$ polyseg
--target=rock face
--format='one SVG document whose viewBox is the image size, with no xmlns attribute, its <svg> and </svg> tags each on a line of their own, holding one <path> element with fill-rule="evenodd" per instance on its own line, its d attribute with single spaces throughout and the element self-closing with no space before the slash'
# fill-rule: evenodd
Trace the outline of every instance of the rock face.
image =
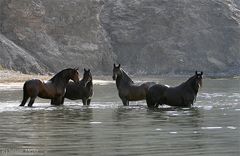
<svg viewBox="0 0 240 156">
<path fill-rule="evenodd" d="M 119 61 L 127 66 L 129 71 L 136 71 L 146 73 L 158 74 L 165 73 L 187 73 L 197 69 L 210 73 L 218 73 L 233 74 L 240 71 L 240 9 L 239 11 L 240 4 L 238 0 L 182 0 L 130 0 L 126 1 L 122 0 L 109 0 L 103 9 L 102 22 L 111 39 L 111 43 L 113 50 L 116 54 Z"/>
<path fill-rule="evenodd" d="M 0 34 L 0 45 L 1 53 L 0 62 L 1 66 L 4 66 L 5 68 L 19 70 L 17 71 L 21 71 L 24 73 L 32 73 L 30 72 L 38 73 L 42 73 L 44 72 L 40 66 L 37 62 L 35 58 L 31 56 L 23 49 L 19 47 L 11 41 L 9 40 L 4 36 Z"/>
<path fill-rule="evenodd" d="M 113 62 L 121 63 L 127 71 L 131 73 L 154 74 L 180 74 L 191 73 L 196 70 L 202 70 L 210 75 L 231 76 L 240 74 L 240 0 L 70 0 L 0 0 L 0 43 L 1 41 L 0 52 L 1 56 L 0 63 L 4 67 L 27 72 L 43 73 L 48 71 L 55 72 L 70 66 L 76 66 L 89 68 L 98 73 L 111 73 L 112 65 Z"/>
<path fill-rule="evenodd" d="M 111 46 L 105 35 L 105 32 L 101 25 L 99 18 L 99 14 L 102 8 L 102 2 L 85 0 L 20 0 L 2 0 L 1 5 L 1 33 L 16 44 L 26 50 L 29 56 L 33 57 L 39 66 L 45 71 L 55 72 L 67 67 L 76 67 L 76 66 L 89 68 L 96 72 L 97 71 L 106 71 L 110 69 L 109 64 L 113 63 L 114 54 L 111 50 Z M 24 65 L 21 70 L 25 71 Z M 12 69 L 16 69 L 13 65 Z M 33 72 L 37 72 L 37 70 L 33 70 Z"/>
</svg>

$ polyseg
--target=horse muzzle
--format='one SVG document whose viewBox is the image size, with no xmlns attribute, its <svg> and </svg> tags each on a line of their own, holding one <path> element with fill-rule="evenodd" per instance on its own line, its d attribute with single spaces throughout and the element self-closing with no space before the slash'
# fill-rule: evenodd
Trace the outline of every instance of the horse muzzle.
<svg viewBox="0 0 240 156">
<path fill-rule="evenodd" d="M 202 81 L 201 79 L 198 83 L 198 88 L 201 88 L 202 86 Z"/>
<path fill-rule="evenodd" d="M 79 81 L 79 78 L 78 77 L 73 79 L 72 80 L 76 83 L 80 82 Z"/>
</svg>

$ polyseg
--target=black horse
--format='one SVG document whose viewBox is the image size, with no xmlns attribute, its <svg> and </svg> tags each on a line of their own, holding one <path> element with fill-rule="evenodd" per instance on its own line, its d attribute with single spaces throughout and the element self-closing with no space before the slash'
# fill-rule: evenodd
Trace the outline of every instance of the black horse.
<svg viewBox="0 0 240 156">
<path fill-rule="evenodd" d="M 155 85 L 150 88 L 149 89 L 146 99 L 147 104 L 149 108 L 156 108 L 160 105 L 166 104 L 167 105 L 179 107 L 191 107 L 196 99 L 197 94 L 199 89 L 202 85 L 202 78 L 203 72 L 198 72 L 196 71 L 194 76 L 191 77 L 185 82 L 176 87 L 169 87 L 164 85 L 158 84 Z"/>
<path fill-rule="evenodd" d="M 89 68 L 89 70 L 84 69 L 84 72 L 82 80 L 77 83 L 71 82 L 69 82 L 67 86 L 65 95 L 64 97 L 71 100 L 75 100 L 82 99 L 83 105 L 90 105 L 92 94 L 93 96 L 93 89 L 92 76 Z"/>
<path fill-rule="evenodd" d="M 64 97 L 66 87 L 70 79 L 74 81 L 74 82 L 78 82 L 79 80 L 79 76 L 78 69 L 75 69 L 69 68 L 63 70 L 58 73 L 48 81 L 46 82 L 42 82 L 41 80 L 37 79 L 29 80 L 24 83 L 23 90 L 23 99 L 20 105 L 20 106 L 24 106 L 28 99 L 29 97 L 30 99 L 28 106 L 30 107 L 32 106 L 37 96 L 41 98 L 50 99 L 51 99 L 51 104 L 54 105 L 60 105 L 62 100 L 63 95 Z"/>
<path fill-rule="evenodd" d="M 140 85 L 135 84 L 132 80 L 122 68 L 120 68 L 120 63 L 117 67 L 114 63 L 113 72 L 113 77 L 112 75 L 113 80 L 116 80 L 116 85 L 118 90 L 119 96 L 120 97 L 122 101 L 124 106 L 128 106 L 129 105 L 129 101 L 135 101 L 144 100 L 148 91 L 148 90 L 151 86 L 155 84 L 154 82 L 147 82 Z"/>
</svg>

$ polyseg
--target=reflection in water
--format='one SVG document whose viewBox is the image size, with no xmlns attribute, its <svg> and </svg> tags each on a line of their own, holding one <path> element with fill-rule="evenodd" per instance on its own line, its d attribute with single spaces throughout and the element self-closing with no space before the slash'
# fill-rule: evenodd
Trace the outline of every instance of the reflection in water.
<svg viewBox="0 0 240 156">
<path fill-rule="evenodd" d="M 49 100 L 45 100 L 39 99 L 33 108 L 22 107 L 18 107 L 21 100 L 22 90 L 1 90 L 0 99 L 0 155 L 92 155 L 153 155 L 161 155 L 165 156 L 184 155 L 234 155 L 239 155 L 239 128 L 240 93 L 238 91 L 240 87 L 240 83 L 236 83 L 236 80 L 230 80 L 216 81 L 209 80 L 204 83 L 204 87 L 200 92 L 194 107 L 189 109 L 182 109 L 163 106 L 156 110 L 148 110 L 145 101 L 133 102 L 130 106 L 124 107 L 117 95 L 117 91 L 114 84 L 95 86 L 95 93 L 91 107 L 82 106 L 82 102 L 66 100 L 65 106 L 56 107 L 50 106 Z"/>
</svg>

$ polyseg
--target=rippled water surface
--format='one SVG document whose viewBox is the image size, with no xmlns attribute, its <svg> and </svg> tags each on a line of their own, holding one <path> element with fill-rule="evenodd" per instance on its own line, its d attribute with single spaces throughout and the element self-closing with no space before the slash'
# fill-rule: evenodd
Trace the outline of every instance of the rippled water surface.
<svg viewBox="0 0 240 156">
<path fill-rule="evenodd" d="M 145 155 L 180 156 L 184 155 L 223 156 L 240 156 L 240 129 L 239 125 L 240 115 L 240 80 L 232 79 L 230 80 L 204 80 L 203 86 L 198 95 L 197 100 L 193 108 L 189 109 L 170 108 L 165 106 L 155 111 L 148 110 L 145 101 L 135 102 L 131 102 L 129 107 L 122 106 L 116 90 L 115 84 L 111 83 L 102 85 L 95 85 L 94 88 L 95 93 L 90 107 L 83 107 L 81 101 L 66 101 L 64 106 L 56 107 L 50 106 L 49 101 L 38 98 L 32 108 L 24 107 L 18 107 L 22 98 L 22 89 L 18 86 L 0 86 L 0 155 L 50 155 L 54 156 L 65 155 L 101 155 L 105 156 L 120 155 Z M 172 80 L 168 80 L 160 79 L 159 82 L 171 85 L 176 85 L 183 81 L 178 79 Z"/>
</svg>

